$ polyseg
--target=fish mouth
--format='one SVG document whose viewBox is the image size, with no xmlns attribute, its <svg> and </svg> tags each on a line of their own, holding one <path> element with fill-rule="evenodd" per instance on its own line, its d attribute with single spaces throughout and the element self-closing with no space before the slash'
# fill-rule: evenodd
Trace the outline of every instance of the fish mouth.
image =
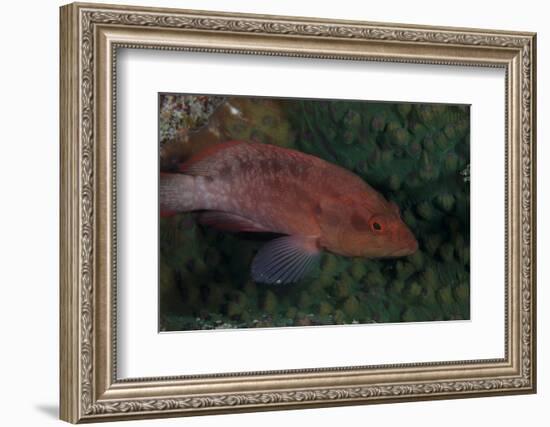
<svg viewBox="0 0 550 427">
<path fill-rule="evenodd" d="M 394 257 L 398 257 L 411 255 L 415 253 L 418 249 L 418 244 L 417 240 L 413 237 L 411 235 L 411 237 L 407 243 L 392 253 L 390 256 Z"/>
</svg>

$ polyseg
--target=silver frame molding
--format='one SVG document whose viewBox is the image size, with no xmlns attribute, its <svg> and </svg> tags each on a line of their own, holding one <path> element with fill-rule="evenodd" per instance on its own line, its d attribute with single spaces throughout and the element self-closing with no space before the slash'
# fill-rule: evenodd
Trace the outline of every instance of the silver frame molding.
<svg viewBox="0 0 550 427">
<path fill-rule="evenodd" d="M 61 418 L 72 423 L 267 410 L 529 393 L 536 391 L 535 283 L 536 279 L 535 85 L 536 34 L 530 33 L 314 19 L 76 3 L 61 7 L 60 66 L 61 203 L 60 232 L 60 350 Z M 153 49 L 307 57 L 330 59 L 499 67 L 506 70 L 506 89 L 502 91 L 506 101 L 506 201 L 505 222 L 506 260 L 505 355 L 504 359 L 279 371 L 118 380 L 116 370 L 116 60 L 118 48 Z"/>
</svg>

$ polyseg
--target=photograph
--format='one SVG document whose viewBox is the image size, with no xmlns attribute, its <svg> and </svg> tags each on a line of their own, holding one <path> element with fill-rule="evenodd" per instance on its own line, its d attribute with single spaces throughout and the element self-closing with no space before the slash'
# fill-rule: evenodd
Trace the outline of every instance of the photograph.
<svg viewBox="0 0 550 427">
<path fill-rule="evenodd" d="M 482 14 L 418 14 L 398 16 L 395 7 L 380 15 L 338 7 L 328 14 L 310 7 L 281 15 L 282 9 L 190 8 L 75 3 L 62 6 L 52 22 L 59 26 L 58 85 L 42 85 L 59 93 L 59 180 L 59 268 L 58 315 L 59 358 L 55 360 L 59 374 L 59 418 L 72 423 L 99 422 L 255 412 L 367 405 L 371 414 L 391 403 L 410 402 L 379 414 L 378 421 L 393 424 L 412 417 L 390 415 L 426 401 L 537 393 L 537 315 L 537 260 L 537 25 L 494 21 L 494 7 Z M 36 208 L 15 211 L 33 213 L 50 191 L 31 191 Z M 446 421 L 452 407 L 441 401 L 442 417 Z"/>
<path fill-rule="evenodd" d="M 278 98 L 200 94 L 159 93 L 159 331 L 170 331 L 442 321 L 470 319 L 470 165 L 470 105 L 357 100 Z"/>
</svg>

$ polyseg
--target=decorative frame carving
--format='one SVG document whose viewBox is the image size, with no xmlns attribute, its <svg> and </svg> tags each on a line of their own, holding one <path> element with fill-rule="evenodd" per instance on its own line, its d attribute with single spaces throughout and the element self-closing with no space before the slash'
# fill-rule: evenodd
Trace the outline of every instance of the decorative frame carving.
<svg viewBox="0 0 550 427">
<path fill-rule="evenodd" d="M 61 281 L 61 367 L 61 418 L 70 422 L 159 417 L 350 404 L 357 404 L 535 392 L 536 376 L 535 308 L 536 228 L 535 139 L 535 33 L 446 28 L 272 16 L 235 14 L 89 4 L 73 4 L 61 7 L 61 79 L 60 83 L 61 187 Z M 116 379 L 116 257 L 115 152 L 116 52 L 119 47 L 162 49 L 416 63 L 502 67 L 506 70 L 506 274 L 506 327 L 505 359 L 355 367 L 126 380 Z"/>
</svg>

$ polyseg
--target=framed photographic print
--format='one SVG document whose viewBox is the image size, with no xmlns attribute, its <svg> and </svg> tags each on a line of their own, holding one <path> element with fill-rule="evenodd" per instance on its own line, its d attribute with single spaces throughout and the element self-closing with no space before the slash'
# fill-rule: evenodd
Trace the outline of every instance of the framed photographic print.
<svg viewBox="0 0 550 427">
<path fill-rule="evenodd" d="M 449 28 L 72 3 L 61 8 L 61 418 L 74 423 L 81 422 L 528 393 L 536 391 L 535 288 L 536 185 L 535 180 L 535 33 Z"/>
</svg>

